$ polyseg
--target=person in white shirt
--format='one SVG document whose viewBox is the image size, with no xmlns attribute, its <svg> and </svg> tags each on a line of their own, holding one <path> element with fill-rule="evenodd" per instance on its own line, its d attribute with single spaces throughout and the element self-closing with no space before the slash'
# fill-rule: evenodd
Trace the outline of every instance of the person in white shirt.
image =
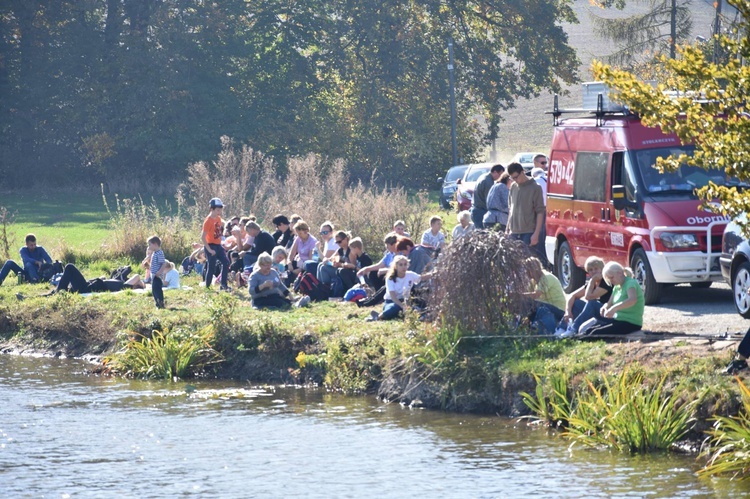
<svg viewBox="0 0 750 499">
<path fill-rule="evenodd" d="M 461 237 L 465 236 L 469 234 L 474 231 L 475 227 L 471 219 L 471 211 L 465 210 L 458 213 L 457 217 L 459 224 L 455 226 L 452 232 L 452 238 L 454 241 Z"/>
<path fill-rule="evenodd" d="M 441 250 L 445 244 L 445 236 L 442 232 L 442 218 L 438 216 L 433 216 L 430 220 L 430 230 L 425 231 L 422 236 L 421 245 L 430 249 L 434 252 Z"/>
<path fill-rule="evenodd" d="M 409 261 L 407 257 L 402 255 L 397 255 L 394 258 L 386 279 L 386 297 L 383 311 L 380 315 L 376 311 L 372 311 L 368 321 L 383 320 L 388 320 L 396 318 L 406 307 L 405 301 L 409 297 L 412 286 L 420 281 L 421 276 L 414 272 L 408 271 Z"/>
</svg>

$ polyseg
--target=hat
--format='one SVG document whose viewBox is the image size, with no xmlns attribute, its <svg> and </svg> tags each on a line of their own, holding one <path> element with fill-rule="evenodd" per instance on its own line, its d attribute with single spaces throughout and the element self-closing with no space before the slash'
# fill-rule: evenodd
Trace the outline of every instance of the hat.
<svg viewBox="0 0 750 499">
<path fill-rule="evenodd" d="M 211 209 L 213 209 L 219 207 L 224 207 L 223 203 L 222 203 L 221 199 L 217 198 L 213 198 L 209 201 L 209 205 Z"/>
</svg>

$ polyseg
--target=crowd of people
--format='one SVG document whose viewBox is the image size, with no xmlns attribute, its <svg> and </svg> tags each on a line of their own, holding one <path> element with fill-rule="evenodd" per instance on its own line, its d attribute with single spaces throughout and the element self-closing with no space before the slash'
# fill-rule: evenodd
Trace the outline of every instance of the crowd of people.
<svg viewBox="0 0 750 499">
<path fill-rule="evenodd" d="M 361 306 L 383 305 L 382 311 L 372 313 L 368 320 L 388 320 L 399 316 L 410 303 L 424 313 L 425 300 L 419 297 L 429 292 L 431 273 L 447 243 L 441 216 L 434 216 L 417 244 L 408 234 L 404 221 L 398 219 L 383 240 L 383 256 L 376 262 L 366 253 L 362 240 L 326 221 L 321 224 L 316 235 L 312 235 L 310 225 L 299 215 L 277 215 L 272 220 L 275 231 L 266 231 L 253 216 L 222 219 L 224 204 L 218 197 L 209 201 L 209 212 L 203 222 L 200 241 L 181 263 L 182 274 L 198 272 L 206 289 L 216 285 L 223 291 L 246 286 L 255 308 L 282 308 L 307 305 L 312 299 L 352 297 Z M 468 236 L 475 230 L 496 230 L 525 244 L 532 255 L 525 263 L 534 288 L 525 293 L 529 307 L 528 318 L 536 332 L 566 337 L 581 334 L 625 334 L 641 328 L 643 313 L 643 296 L 640 286 L 621 266 L 592 258 L 585 264 L 590 278 L 585 286 L 566 297 L 558 280 L 551 272 L 543 251 L 544 219 L 543 182 L 547 159 L 540 155 L 534 158 L 536 176 L 527 177 L 521 164 L 495 165 L 477 181 L 472 210 L 458 213 L 457 222 L 451 233 L 452 240 Z M 157 308 L 165 307 L 163 289 L 179 288 L 179 273 L 174 263 L 166 261 L 159 236 L 147 240 L 146 256 L 142 262 L 143 276 L 137 274 L 122 282 L 119 289 L 151 287 Z M 10 260 L 0 269 L 0 284 L 12 270 L 33 283 L 37 280 L 36 270 L 52 259 L 30 234 L 21 253 L 23 267 Z M 63 270 L 50 294 L 65 290 L 76 292 L 93 291 L 94 282 L 85 279 L 76 267 L 70 264 Z"/>
</svg>

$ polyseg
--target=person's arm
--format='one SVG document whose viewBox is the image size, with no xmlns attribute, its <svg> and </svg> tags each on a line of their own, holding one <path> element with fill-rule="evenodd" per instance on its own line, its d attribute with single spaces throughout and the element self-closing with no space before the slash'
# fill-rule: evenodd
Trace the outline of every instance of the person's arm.
<svg viewBox="0 0 750 499">
<path fill-rule="evenodd" d="M 603 315 L 609 318 L 613 318 L 616 313 L 621 310 L 629 308 L 635 305 L 638 299 L 636 290 L 632 287 L 627 288 L 627 299 L 608 308 Z"/>
<path fill-rule="evenodd" d="M 50 256 L 43 247 L 38 246 L 38 247 L 41 252 L 41 254 L 43 262 L 50 264 L 52 263 L 52 260 Z"/>
<path fill-rule="evenodd" d="M 396 304 L 403 310 L 405 310 L 405 304 L 402 299 L 403 298 L 399 297 L 397 292 L 392 290 L 390 292 L 389 290 L 389 295 L 392 301 Z"/>
<path fill-rule="evenodd" d="M 288 258 L 288 260 L 290 263 L 295 260 L 298 250 L 297 248 L 299 243 L 300 238 L 298 237 L 296 238 L 295 238 L 289 251 Z"/>
<path fill-rule="evenodd" d="M 572 309 L 576 299 L 579 299 L 584 296 L 589 285 L 591 281 L 582 286 L 573 293 L 568 296 L 566 304 L 565 317 L 563 318 L 572 318 Z"/>
<path fill-rule="evenodd" d="M 592 277 L 587 285 L 585 296 L 584 295 L 585 300 L 590 301 L 599 300 L 607 291 L 606 289 L 600 286 L 601 278 Z"/>
<path fill-rule="evenodd" d="M 212 256 L 216 254 L 216 251 L 211 248 L 210 247 L 208 242 L 207 241 L 207 233 L 204 225 L 204 229 L 202 230 L 201 237 L 205 250 Z"/>
<path fill-rule="evenodd" d="M 536 222 L 535 229 L 531 237 L 530 245 L 535 247 L 539 242 L 539 238 L 546 214 L 546 212 L 543 201 L 541 197 L 541 187 L 536 183 L 537 190 L 534 194 L 534 204 L 536 215 Z M 541 210 L 539 208 L 541 204 Z"/>
</svg>

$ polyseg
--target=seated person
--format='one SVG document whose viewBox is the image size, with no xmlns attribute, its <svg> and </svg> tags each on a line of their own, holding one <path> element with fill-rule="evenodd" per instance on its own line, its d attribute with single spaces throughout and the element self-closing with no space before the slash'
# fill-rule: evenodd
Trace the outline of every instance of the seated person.
<svg viewBox="0 0 750 499">
<path fill-rule="evenodd" d="M 317 276 L 317 271 L 319 264 L 327 262 L 335 253 L 339 249 L 335 242 L 334 233 L 334 225 L 329 221 L 325 221 L 320 228 L 320 238 L 316 247 L 318 255 L 318 260 L 314 259 L 305 263 L 305 270 Z"/>
<path fill-rule="evenodd" d="M 318 241 L 315 237 L 310 234 L 310 229 L 308 224 L 300 219 L 294 226 L 296 236 L 289 251 L 289 265 L 291 274 L 296 277 L 305 267 L 307 262 L 313 262 L 313 251 Z"/>
<path fill-rule="evenodd" d="M 452 240 L 456 240 L 459 238 L 467 235 L 474 231 L 475 227 L 471 219 L 471 212 L 467 210 L 463 210 L 457 214 L 458 225 L 455 226 L 452 232 Z"/>
<path fill-rule="evenodd" d="M 351 274 L 346 274 L 351 278 L 352 282 L 351 285 L 347 287 L 348 282 L 344 282 L 344 286 L 348 289 L 355 285 L 359 272 L 362 268 L 366 268 L 373 265 L 372 259 L 368 254 L 364 252 L 362 238 L 356 237 L 349 241 L 350 255 L 351 259 L 356 262 L 356 273 L 351 271 Z M 345 278 L 344 274 L 341 270 L 338 275 L 344 280 Z M 361 280 L 365 284 L 367 283 L 367 279 L 363 276 Z M 376 278 L 378 272 L 374 271 L 375 276 Z M 372 279 L 374 276 L 368 276 Z"/>
<path fill-rule="evenodd" d="M 612 287 L 605 282 L 602 275 L 602 271 L 604 267 L 604 262 L 600 257 L 590 256 L 585 263 L 585 269 L 589 276 L 588 282 L 569 296 L 567 300 L 563 324 L 568 323 L 566 327 L 557 329 L 556 336 L 567 337 L 578 333 L 581 325 L 588 320 L 595 317 L 599 317 L 599 312 L 602 306 L 608 302 L 612 293 Z"/>
<path fill-rule="evenodd" d="M 409 260 L 409 270 L 421 274 L 429 270 L 429 268 L 432 262 L 432 256 L 429 249 L 421 246 L 415 246 L 412 240 L 407 237 L 398 237 L 396 245 L 396 253 L 407 256 Z"/>
<path fill-rule="evenodd" d="M 390 233 L 385 236 L 383 241 L 385 248 L 383 256 L 379 262 L 375 264 L 360 268 L 357 273 L 357 277 L 364 277 L 367 284 L 376 291 L 385 286 L 385 275 L 389 269 L 396 252 L 396 244 L 398 240 L 398 235 L 394 233 Z"/>
<path fill-rule="evenodd" d="M 557 323 L 561 321 L 565 313 L 564 310 L 566 303 L 564 291 L 557 277 L 545 269 L 539 259 L 535 257 L 529 257 L 524 262 L 529 275 L 535 286 L 533 291 L 524 294 L 533 300 L 533 304 L 530 304 L 531 312 L 529 316 L 540 334 L 554 334 Z"/>
<path fill-rule="evenodd" d="M 276 229 L 272 236 L 277 246 L 287 247 L 291 242 L 293 236 L 289 219 L 285 215 L 278 214 L 271 220 Z"/>
<path fill-rule="evenodd" d="M 51 264 L 52 260 L 46 251 L 42 246 L 37 246 L 37 241 L 34 234 L 27 234 L 25 238 L 25 246 L 21 248 L 19 252 L 22 260 L 23 268 L 12 260 L 7 260 L 0 270 L 0 286 L 11 270 L 17 275 L 21 275 L 31 283 L 37 283 L 39 280 L 38 272 L 45 263 Z"/>
<path fill-rule="evenodd" d="M 257 257 L 258 270 L 255 270 L 250 276 L 248 290 L 252 300 L 253 308 L 257 309 L 268 308 L 286 308 L 291 306 L 290 293 L 289 289 L 284 285 L 280 276 L 277 271 L 273 268 L 273 259 L 269 253 L 263 252 Z"/>
<path fill-rule="evenodd" d="M 433 216 L 430 220 L 430 229 L 423 233 L 421 241 L 421 245 L 431 250 L 434 256 L 445 246 L 445 236 L 442 232 L 442 218 L 439 216 Z"/>
<path fill-rule="evenodd" d="M 409 262 L 405 256 L 397 254 L 394 258 L 391 266 L 386 278 L 386 285 L 387 293 L 383 310 L 380 314 L 373 310 L 367 321 L 387 320 L 394 319 L 406 309 L 406 300 L 409 296 L 413 285 L 419 282 L 421 278 L 419 274 L 408 270 Z"/>
<path fill-rule="evenodd" d="M 740 343 L 734 359 L 728 364 L 723 373 L 729 375 L 735 375 L 740 371 L 748 368 L 747 359 L 750 355 L 750 329 L 748 329 Z"/>
<path fill-rule="evenodd" d="M 297 235 L 295 227 L 297 223 L 302 220 L 301 216 L 297 214 L 293 214 L 289 219 L 290 223 L 290 229 L 292 236 L 289 240 L 285 246 L 285 248 L 289 251 L 297 237 Z"/>
<path fill-rule="evenodd" d="M 405 222 L 402 220 L 398 220 L 393 224 L 392 228 L 392 232 L 400 236 L 406 237 L 410 237 L 409 233 L 405 231 Z"/>
<path fill-rule="evenodd" d="M 318 265 L 318 270 L 317 277 L 320 282 L 334 289 L 334 279 L 338 278 L 340 272 L 343 271 L 346 281 L 342 280 L 343 288 L 342 296 L 348 289 L 356 283 L 356 259 L 352 259 L 351 250 L 349 246 L 350 235 L 344 231 L 337 231 L 334 237 L 334 241 L 338 245 L 338 249 L 332 257 L 322 262 Z M 346 282 L 351 283 L 351 286 L 346 288 Z"/>
<path fill-rule="evenodd" d="M 259 225 L 255 222 L 248 222 L 245 227 L 246 230 L 249 236 L 253 237 L 253 243 L 249 251 L 243 251 L 238 254 L 243 258 L 243 263 L 244 267 L 252 267 L 257 260 L 259 255 L 263 253 L 266 253 L 270 255 L 276 245 L 272 235 L 266 231 L 261 229 Z"/>
<path fill-rule="evenodd" d="M 193 269 L 197 274 L 202 275 L 204 266 L 206 260 L 204 248 L 198 243 L 193 243 L 194 251 L 188 256 L 184 258 L 181 264 L 183 276 L 187 276 Z"/>
<path fill-rule="evenodd" d="M 640 330 L 642 327 L 645 304 L 643 292 L 637 280 L 633 278 L 631 272 L 615 262 L 608 262 L 602 272 L 605 282 L 613 287 L 610 299 L 600 310 L 600 317 L 591 319 L 582 325 L 579 330 L 582 335 L 628 334 Z"/>
</svg>

